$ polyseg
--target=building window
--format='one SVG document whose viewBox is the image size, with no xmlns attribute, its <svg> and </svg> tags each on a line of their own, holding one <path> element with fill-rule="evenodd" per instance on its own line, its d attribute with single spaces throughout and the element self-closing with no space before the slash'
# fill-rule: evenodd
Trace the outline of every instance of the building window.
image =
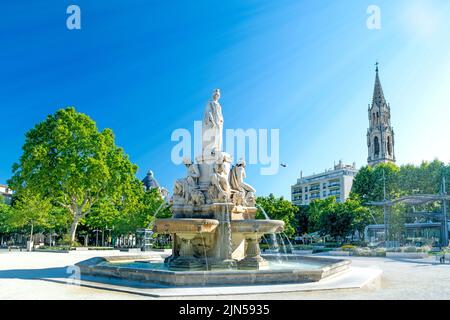
<svg viewBox="0 0 450 320">
<path fill-rule="evenodd" d="M 392 149 L 391 138 L 389 135 L 387 141 L 387 147 L 388 153 L 391 157 L 392 153 Z"/>
<path fill-rule="evenodd" d="M 378 137 L 375 137 L 374 140 L 374 152 L 375 156 L 379 156 L 380 150 L 380 146 Z"/>
</svg>

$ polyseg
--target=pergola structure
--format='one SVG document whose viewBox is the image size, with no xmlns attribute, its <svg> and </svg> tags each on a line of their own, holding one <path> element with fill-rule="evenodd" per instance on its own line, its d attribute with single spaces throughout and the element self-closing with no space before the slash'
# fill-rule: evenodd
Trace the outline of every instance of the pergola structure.
<svg viewBox="0 0 450 320">
<path fill-rule="evenodd" d="M 427 194 L 409 195 L 390 200 L 376 201 L 372 201 L 367 204 L 371 205 L 385 208 L 384 209 L 384 215 L 385 237 L 385 243 L 388 239 L 388 212 L 393 205 L 400 203 L 404 203 L 408 205 L 418 205 L 438 201 L 442 201 L 443 241 L 443 245 L 448 246 L 449 242 L 448 235 L 447 210 L 446 206 L 446 202 L 450 200 L 450 195 L 447 195 L 445 191 L 445 181 L 443 181 L 443 186 L 441 194 Z"/>
</svg>

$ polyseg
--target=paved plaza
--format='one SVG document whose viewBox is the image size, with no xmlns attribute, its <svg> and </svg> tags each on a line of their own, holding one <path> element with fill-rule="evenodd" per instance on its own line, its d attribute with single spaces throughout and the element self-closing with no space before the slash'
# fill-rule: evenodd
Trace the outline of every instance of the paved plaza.
<svg viewBox="0 0 450 320">
<path fill-rule="evenodd" d="M 112 251 L 83 251 L 67 253 L 33 252 L 10 252 L 3 250 L 0 254 L 0 299 L 147 299 L 176 299 L 173 297 L 159 298 L 118 291 L 113 288 L 108 290 L 70 284 L 73 271 L 71 267 L 76 263 L 95 256 L 118 255 L 130 255 L 126 252 Z M 240 295 L 238 299 L 450 299 L 450 264 L 442 265 L 432 258 L 413 260 L 382 258 L 349 257 L 352 261 L 352 266 L 358 269 L 363 268 L 379 269 L 383 271 L 381 277 L 376 281 L 360 289 L 321 290 L 320 291 L 253 294 Z M 179 299 L 235 299 L 236 295 L 196 296 L 175 297 Z"/>
</svg>

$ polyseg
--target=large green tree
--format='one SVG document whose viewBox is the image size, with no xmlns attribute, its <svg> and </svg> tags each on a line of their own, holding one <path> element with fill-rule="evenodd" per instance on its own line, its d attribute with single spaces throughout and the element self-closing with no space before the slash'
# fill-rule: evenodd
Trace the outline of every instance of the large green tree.
<svg viewBox="0 0 450 320">
<path fill-rule="evenodd" d="M 300 234 L 307 234 L 309 231 L 309 206 L 307 205 L 301 205 L 303 206 L 298 206 L 299 210 L 297 214 L 298 228 Z"/>
<path fill-rule="evenodd" d="M 442 177 L 446 175 L 446 167 L 444 163 L 437 160 L 431 162 L 423 161 L 418 167 L 410 164 L 406 165 L 400 167 L 399 178 L 399 186 L 404 194 L 422 193 L 423 194 L 434 194 L 439 193 L 442 181 Z"/>
<path fill-rule="evenodd" d="M 344 203 L 336 202 L 335 197 L 330 197 L 325 199 L 312 201 L 309 207 L 309 218 L 311 231 L 318 231 L 322 235 L 328 235 L 340 241 L 344 241 L 346 237 L 351 235 L 358 231 L 361 236 L 363 236 L 365 226 L 371 222 L 371 216 L 368 208 L 363 206 L 359 200 L 351 199 L 347 199 Z"/>
<path fill-rule="evenodd" d="M 48 116 L 46 120 L 39 123 L 27 133 L 22 155 L 19 162 L 13 166 L 13 176 L 8 183 L 18 194 L 26 190 L 35 194 L 39 194 L 71 212 L 72 220 L 69 234 L 71 241 L 74 241 L 78 223 L 90 213 L 94 205 L 103 200 L 125 206 L 135 206 L 142 192 L 141 182 L 135 178 L 135 174 L 137 169 L 136 165 L 132 164 L 122 148 L 116 146 L 112 130 L 106 129 L 99 131 L 94 121 L 84 114 L 77 112 L 72 106 Z"/>
<path fill-rule="evenodd" d="M 398 197 L 401 193 L 399 182 L 399 177 L 400 169 L 396 165 L 389 163 L 381 163 L 374 168 L 367 166 L 361 168 L 355 178 L 352 187 L 352 198 L 359 198 L 364 203 L 371 201 L 380 201 L 384 199 L 384 193 L 386 190 L 386 199 L 392 199 Z"/>
<path fill-rule="evenodd" d="M 296 234 L 296 230 L 298 226 L 297 215 L 299 209 L 290 202 L 282 197 L 278 198 L 271 194 L 266 197 L 261 196 L 257 198 L 256 202 L 259 208 L 257 214 L 257 218 L 261 219 L 265 218 L 261 209 L 262 207 L 271 220 L 283 220 L 285 223 L 284 232 L 286 236 L 291 237 Z"/>
<path fill-rule="evenodd" d="M 169 205 L 165 202 L 158 189 L 152 188 L 144 193 L 138 205 L 131 210 L 128 210 L 126 214 L 120 216 L 120 218 L 117 222 L 115 228 L 119 234 L 134 232 L 139 228 L 152 228 L 155 218 L 167 218 L 173 216 Z"/>
<path fill-rule="evenodd" d="M 49 216 L 52 206 L 49 200 L 43 198 L 38 194 L 34 194 L 28 191 L 21 194 L 16 201 L 13 210 L 13 214 L 11 214 L 9 223 L 16 228 L 26 228 L 29 230 L 30 240 L 32 242 L 34 231 L 36 230 L 43 231 L 51 226 Z"/>
<path fill-rule="evenodd" d="M 393 164 L 380 164 L 373 168 L 369 166 L 362 167 L 359 171 L 354 180 L 352 188 L 352 197 L 361 199 L 365 204 L 369 201 L 379 201 L 383 199 L 384 195 L 384 181 L 386 184 L 386 198 L 392 199 L 402 195 L 423 194 L 436 194 L 440 192 L 442 177 L 446 177 L 447 181 L 446 185 L 450 187 L 450 165 L 445 165 L 442 161 L 435 160 L 431 162 L 424 161 L 418 166 L 409 164 L 398 167 Z"/>
<path fill-rule="evenodd" d="M 12 210 L 11 206 L 4 203 L 0 201 L 0 234 L 9 234 L 13 229 L 13 228 L 10 222 L 11 220 Z"/>
</svg>

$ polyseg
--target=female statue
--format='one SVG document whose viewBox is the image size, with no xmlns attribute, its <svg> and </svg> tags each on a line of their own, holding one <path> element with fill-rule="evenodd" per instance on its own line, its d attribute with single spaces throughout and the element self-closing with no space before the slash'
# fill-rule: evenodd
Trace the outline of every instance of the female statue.
<svg viewBox="0 0 450 320">
<path fill-rule="evenodd" d="M 203 121 L 202 126 L 202 155 L 207 156 L 222 151 L 222 144 L 223 122 L 224 122 L 221 109 L 221 106 L 219 102 L 220 97 L 220 93 L 219 89 L 215 89 L 213 93 L 212 100 L 209 101 L 206 107 Z"/>
</svg>

